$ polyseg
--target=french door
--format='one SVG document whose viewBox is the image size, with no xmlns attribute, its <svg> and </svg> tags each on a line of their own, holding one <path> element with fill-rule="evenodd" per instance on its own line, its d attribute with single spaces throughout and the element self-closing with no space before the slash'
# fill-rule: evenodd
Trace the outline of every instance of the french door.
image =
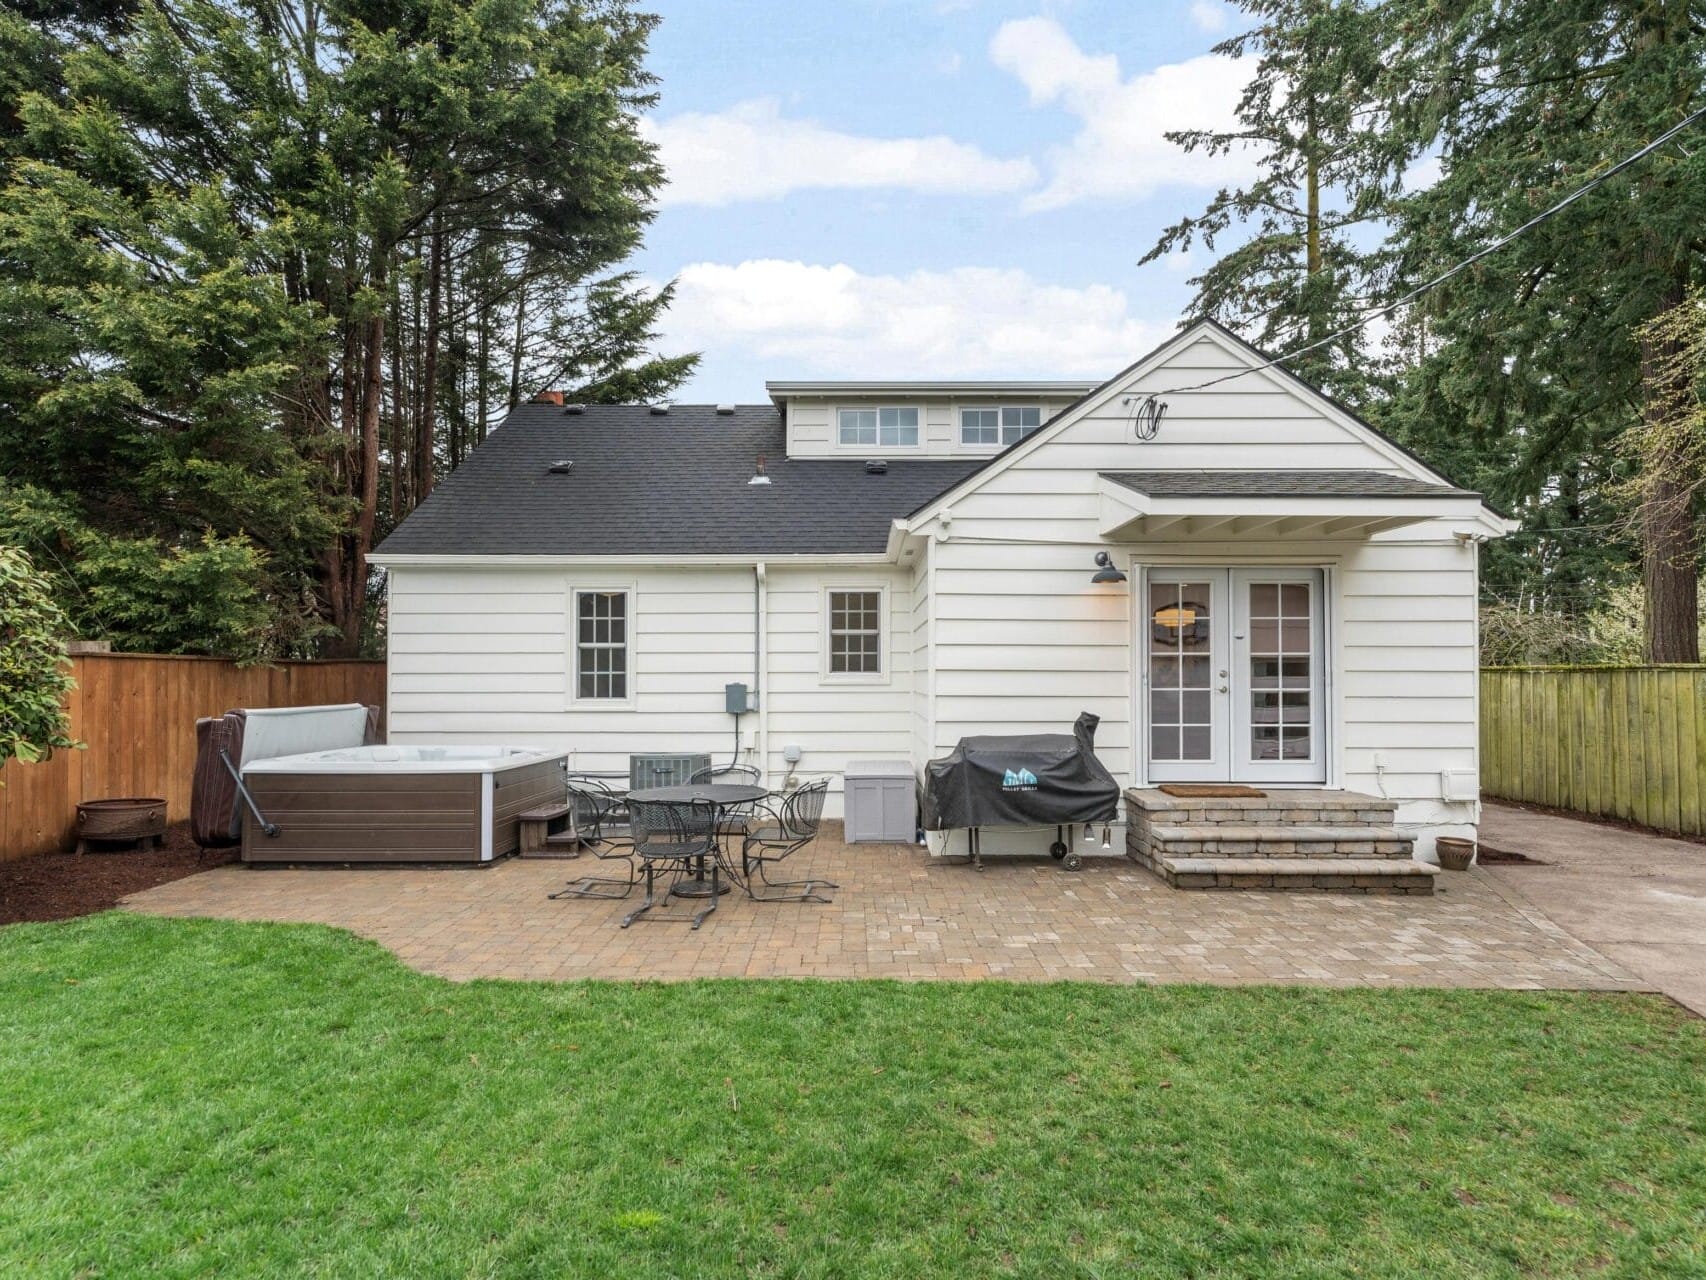
<svg viewBox="0 0 1706 1280">
<path fill-rule="evenodd" d="M 1142 685 L 1140 698 L 1148 746 L 1147 773 L 1150 781 L 1325 782 L 1326 776 L 1323 579 L 1319 569 L 1156 569 L 1147 572 L 1139 620 Z"/>
</svg>

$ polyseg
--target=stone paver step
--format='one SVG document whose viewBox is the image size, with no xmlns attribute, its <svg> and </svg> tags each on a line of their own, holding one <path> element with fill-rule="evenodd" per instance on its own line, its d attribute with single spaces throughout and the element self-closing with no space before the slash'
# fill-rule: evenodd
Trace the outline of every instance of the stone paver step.
<svg viewBox="0 0 1706 1280">
<path fill-rule="evenodd" d="M 1159 862 L 1166 881 L 1180 889 L 1244 888 L 1328 892 L 1385 892 L 1424 895 L 1431 894 L 1438 867 L 1411 860 L 1315 857 L 1281 858 L 1175 857 L 1163 856 Z"/>
<path fill-rule="evenodd" d="M 1391 826 L 1186 824 L 1150 826 L 1146 829 L 1151 843 L 1166 853 L 1277 856 L 1291 855 L 1347 857 L 1365 856 L 1410 859 L 1414 841 Z"/>
<path fill-rule="evenodd" d="M 1125 791 L 1127 813 L 1144 815 L 1148 821 L 1166 825 L 1196 824 L 1201 822 L 1240 824 L 1390 825 L 1396 812 L 1396 802 L 1355 792 L 1318 789 L 1269 790 L 1258 796 L 1232 797 L 1171 796 L 1153 787 Z"/>
</svg>

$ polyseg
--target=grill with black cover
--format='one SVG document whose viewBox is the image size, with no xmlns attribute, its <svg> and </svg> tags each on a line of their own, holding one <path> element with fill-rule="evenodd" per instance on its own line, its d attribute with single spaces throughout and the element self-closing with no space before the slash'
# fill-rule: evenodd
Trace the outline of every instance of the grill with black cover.
<svg viewBox="0 0 1706 1280">
<path fill-rule="evenodd" d="M 972 861 L 981 869 L 978 833 L 982 827 L 1056 827 L 1056 839 L 1049 852 L 1075 871 L 1081 863 L 1071 846 L 1071 828 L 1114 821 L 1121 788 L 1094 754 L 1094 734 L 1100 718 L 1086 711 L 1079 716 L 1070 734 L 986 735 L 963 737 L 951 753 L 925 765 L 923 809 L 924 827 L 932 832 L 966 828 Z"/>
</svg>

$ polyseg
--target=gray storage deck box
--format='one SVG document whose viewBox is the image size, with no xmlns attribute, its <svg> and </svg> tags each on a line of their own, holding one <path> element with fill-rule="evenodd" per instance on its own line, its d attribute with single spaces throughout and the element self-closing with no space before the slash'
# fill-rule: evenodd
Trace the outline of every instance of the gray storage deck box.
<svg viewBox="0 0 1706 1280">
<path fill-rule="evenodd" d="M 849 761 L 844 770 L 845 834 L 846 842 L 913 843 L 917 835 L 916 775 L 909 760 L 890 760 Z"/>
</svg>

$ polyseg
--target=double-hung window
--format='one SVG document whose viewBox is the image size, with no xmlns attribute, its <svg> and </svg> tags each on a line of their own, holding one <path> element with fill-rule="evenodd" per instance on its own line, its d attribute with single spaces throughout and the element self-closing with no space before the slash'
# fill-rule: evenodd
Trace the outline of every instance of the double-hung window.
<svg viewBox="0 0 1706 1280">
<path fill-rule="evenodd" d="M 919 444 L 919 412 L 916 406 L 861 409 L 840 409 L 838 417 L 838 439 L 841 446 L 914 447 Z"/>
<path fill-rule="evenodd" d="M 1040 406 L 1002 406 L 990 407 L 962 408 L 960 412 L 960 444 L 969 447 L 1004 447 L 1010 445 L 1040 429 L 1042 422 Z"/>
<path fill-rule="evenodd" d="M 883 673 L 882 622 L 883 591 L 877 589 L 837 590 L 827 591 L 827 673 L 832 676 L 879 676 Z"/>
<path fill-rule="evenodd" d="M 629 606 L 630 594 L 624 590 L 577 590 L 574 594 L 575 634 L 575 688 L 577 700 L 627 701 L 630 693 Z"/>
</svg>

